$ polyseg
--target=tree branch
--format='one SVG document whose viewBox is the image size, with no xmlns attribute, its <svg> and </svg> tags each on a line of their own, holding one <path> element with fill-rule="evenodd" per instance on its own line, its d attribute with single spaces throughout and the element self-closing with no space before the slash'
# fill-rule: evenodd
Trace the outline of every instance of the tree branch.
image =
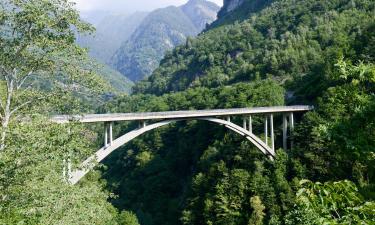
<svg viewBox="0 0 375 225">
<path fill-rule="evenodd" d="M 39 101 L 45 99 L 45 97 L 41 97 L 33 100 L 30 100 L 25 102 L 13 109 L 10 113 L 11 116 L 15 113 L 21 109 L 37 100 Z"/>
<path fill-rule="evenodd" d="M 28 105 L 34 101 L 30 100 L 26 102 L 25 102 L 18 106 L 10 112 L 10 115 L 12 115 L 19 110 L 24 107 Z"/>
<path fill-rule="evenodd" d="M 21 80 L 17 86 L 17 90 L 21 88 L 22 87 L 24 83 L 27 79 L 28 78 L 33 74 L 33 68 L 29 73 L 25 75 L 25 77 Z"/>
<path fill-rule="evenodd" d="M 0 113 L 0 118 L 3 118 L 3 113 L 5 113 L 5 110 L 4 105 L 1 98 L 0 99 L 0 109 L 4 112 Z"/>
</svg>

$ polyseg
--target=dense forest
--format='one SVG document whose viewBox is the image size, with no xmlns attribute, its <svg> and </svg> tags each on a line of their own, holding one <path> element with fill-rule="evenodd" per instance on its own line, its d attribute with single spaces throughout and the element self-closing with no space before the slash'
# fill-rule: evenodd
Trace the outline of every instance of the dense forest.
<svg viewBox="0 0 375 225">
<path fill-rule="evenodd" d="M 87 51 L 76 45 L 76 33 L 93 33 L 93 27 L 80 19 L 79 14 L 67 0 L 1 0 L 0 5 L 0 120 L 1 124 L 0 161 L 0 224 L 58 224 L 189 225 L 262 225 L 375 224 L 375 2 L 371 0 L 276 0 L 272 1 L 246 0 L 236 9 L 225 11 L 225 4 L 217 20 L 196 38 L 188 38 L 186 43 L 167 53 L 159 66 L 148 79 L 136 83 L 131 95 L 108 96 L 111 85 L 99 71 L 87 68 Z M 286 105 L 313 104 L 316 110 L 298 116 L 296 126 L 292 134 L 293 146 L 290 150 L 278 149 L 275 161 L 269 160 L 247 141 L 222 127 L 196 121 L 179 122 L 145 134 L 115 152 L 77 185 L 69 185 L 63 175 L 69 161 L 76 167 L 100 146 L 102 125 L 56 124 L 49 122 L 48 117 L 53 114 L 111 113 L 227 108 Z M 119 135 L 137 127 L 137 123 L 117 123 L 114 134 Z M 263 125 L 261 117 L 254 117 L 254 133 L 261 133 Z M 277 132 L 277 146 L 282 146 Z"/>
</svg>

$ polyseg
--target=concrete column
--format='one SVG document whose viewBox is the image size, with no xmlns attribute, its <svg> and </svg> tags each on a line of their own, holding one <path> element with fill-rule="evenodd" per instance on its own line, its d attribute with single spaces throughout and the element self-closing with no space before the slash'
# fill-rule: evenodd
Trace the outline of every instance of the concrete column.
<svg viewBox="0 0 375 225">
<path fill-rule="evenodd" d="M 267 146 L 268 144 L 268 118 L 266 114 L 264 124 L 265 138 L 265 142 Z"/>
<path fill-rule="evenodd" d="M 229 115 L 227 118 L 228 123 L 229 122 L 231 122 L 231 119 Z"/>
<path fill-rule="evenodd" d="M 104 140 L 104 147 L 107 148 L 108 146 L 108 123 L 105 123 L 105 127 L 104 131 L 105 129 Z"/>
<path fill-rule="evenodd" d="M 287 122 L 287 118 L 285 114 L 283 114 L 283 146 L 284 150 L 287 150 L 287 130 L 288 126 Z"/>
<path fill-rule="evenodd" d="M 289 116 L 290 130 L 293 131 L 294 129 L 294 116 L 293 112 L 289 114 Z"/>
<path fill-rule="evenodd" d="M 246 131 L 247 129 L 247 122 L 245 116 L 243 119 L 243 127 Z"/>
<path fill-rule="evenodd" d="M 271 134 L 271 147 L 274 152 L 275 152 L 275 143 L 274 128 L 274 118 L 272 113 L 270 116 L 270 128 L 271 132 L 270 130 Z"/>
<path fill-rule="evenodd" d="M 113 139 L 113 122 L 110 122 L 109 125 L 109 144 L 112 145 Z"/>
<path fill-rule="evenodd" d="M 253 133 L 252 122 L 252 116 L 249 116 L 249 132 L 252 133 Z"/>
<path fill-rule="evenodd" d="M 290 136 L 291 138 L 294 130 L 294 115 L 292 111 L 289 115 L 290 132 Z M 292 141 L 291 139 L 290 144 L 291 150 L 293 147 L 293 139 Z"/>
</svg>

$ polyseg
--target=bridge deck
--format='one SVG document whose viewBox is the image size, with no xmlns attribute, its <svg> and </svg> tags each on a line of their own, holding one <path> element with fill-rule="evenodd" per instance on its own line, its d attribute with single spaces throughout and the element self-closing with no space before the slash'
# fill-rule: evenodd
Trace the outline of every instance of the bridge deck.
<svg viewBox="0 0 375 225">
<path fill-rule="evenodd" d="M 265 107 L 246 108 L 230 109 L 201 110 L 185 111 L 152 112 L 127 113 L 105 114 L 98 114 L 76 115 L 72 116 L 66 115 L 55 116 L 51 118 L 53 122 L 62 123 L 66 123 L 72 121 L 76 121 L 84 123 L 103 122 L 127 121 L 131 121 L 165 119 L 181 119 L 198 118 L 207 117 L 228 116 L 243 115 L 266 114 L 276 113 L 299 112 L 309 111 L 314 108 L 311 106 L 300 105 L 298 106 L 287 106 Z"/>
</svg>

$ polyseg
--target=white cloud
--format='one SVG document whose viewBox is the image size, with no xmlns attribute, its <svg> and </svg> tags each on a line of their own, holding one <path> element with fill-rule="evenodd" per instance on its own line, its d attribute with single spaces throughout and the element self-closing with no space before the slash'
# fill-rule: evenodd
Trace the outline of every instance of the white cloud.
<svg viewBox="0 0 375 225">
<path fill-rule="evenodd" d="M 149 11 L 154 9 L 168 6 L 173 5 L 181 5 L 187 2 L 187 0 L 71 0 L 77 3 L 77 8 L 81 11 L 105 11 L 124 12 L 145 11 Z M 223 0 L 210 0 L 221 6 L 223 4 Z"/>
</svg>

